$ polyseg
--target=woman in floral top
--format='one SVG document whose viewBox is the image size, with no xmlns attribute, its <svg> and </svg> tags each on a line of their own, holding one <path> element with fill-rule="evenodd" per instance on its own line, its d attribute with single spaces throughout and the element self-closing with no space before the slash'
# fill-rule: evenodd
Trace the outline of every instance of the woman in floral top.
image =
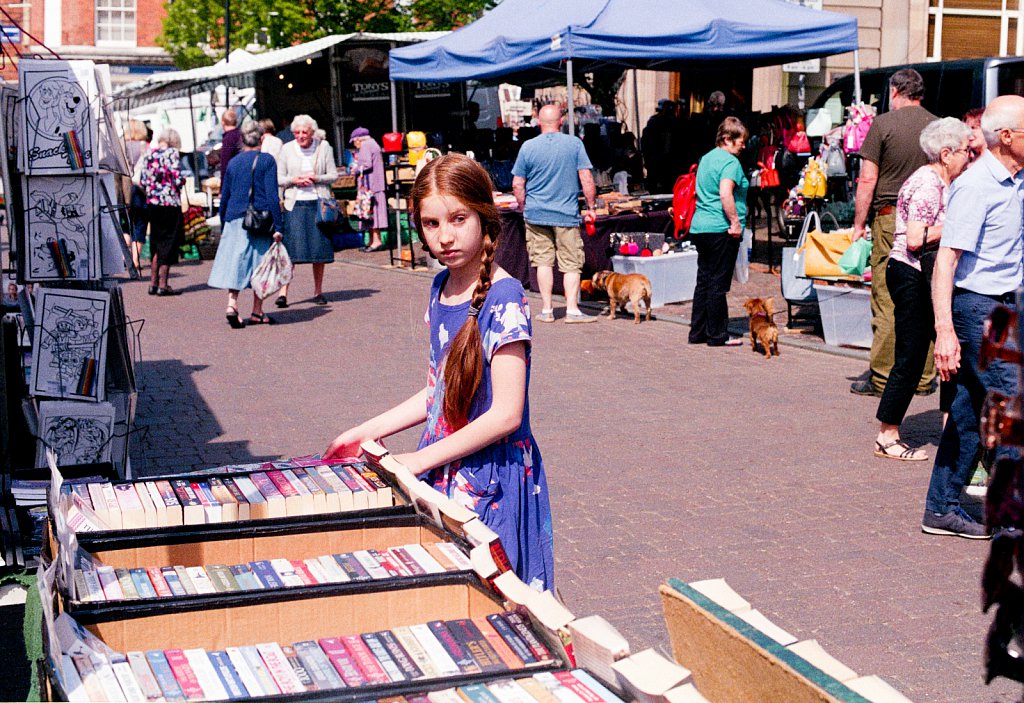
<svg viewBox="0 0 1024 703">
<path fill-rule="evenodd" d="M 426 386 L 402 404 L 336 437 L 324 455 L 327 459 L 357 455 L 361 441 L 385 437 L 426 421 L 417 451 L 395 457 L 422 480 L 475 513 L 499 537 L 512 568 L 523 582 L 539 590 L 553 589 L 552 521 L 543 462 L 530 428 L 528 394 L 532 337 L 529 308 L 522 285 L 493 262 L 500 225 L 489 176 L 477 163 L 463 155 L 453 153 L 431 161 L 417 177 L 411 193 L 415 225 L 429 248 L 447 267 L 434 279 L 425 318 L 430 327 L 430 360 Z"/>
<path fill-rule="evenodd" d="M 177 295 L 181 292 L 172 288 L 167 284 L 170 266 L 178 261 L 179 246 L 184 240 L 183 220 L 180 191 L 186 181 L 181 171 L 179 150 L 181 145 L 180 135 L 173 129 L 167 129 L 158 137 L 158 146 L 144 157 L 139 183 L 145 192 L 150 230 L 150 247 L 152 255 L 150 295 Z"/>
<path fill-rule="evenodd" d="M 876 456 L 904 461 L 925 461 L 928 457 L 922 450 L 910 447 L 901 440 L 899 430 L 924 369 L 929 346 L 934 339 L 934 323 L 930 286 L 930 259 L 940 241 L 948 186 L 967 166 L 970 156 L 969 141 L 972 131 L 962 121 L 949 117 L 931 122 L 920 134 L 920 144 L 930 162 L 916 171 L 905 181 L 898 194 L 894 240 L 886 270 L 886 282 L 894 304 L 895 338 L 895 362 L 880 400 L 876 417 L 880 423 L 874 451 Z M 949 385 L 943 383 L 940 392 L 940 408 L 945 414 L 952 401 Z"/>
</svg>

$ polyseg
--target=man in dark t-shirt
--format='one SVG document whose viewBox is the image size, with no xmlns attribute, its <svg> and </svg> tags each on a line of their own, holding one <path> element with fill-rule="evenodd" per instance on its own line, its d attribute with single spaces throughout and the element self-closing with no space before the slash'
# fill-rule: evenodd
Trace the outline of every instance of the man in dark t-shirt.
<svg viewBox="0 0 1024 703">
<path fill-rule="evenodd" d="M 238 119 L 237 112 L 233 109 L 227 109 L 221 117 L 221 123 L 224 130 L 220 152 L 220 168 L 221 182 L 224 183 L 225 174 L 228 164 L 233 157 L 241 151 L 241 133 L 238 129 Z"/>
<path fill-rule="evenodd" d="M 908 176 L 929 161 L 919 144 L 920 132 L 937 117 L 919 105 L 925 93 L 922 76 L 914 69 L 903 69 L 893 74 L 889 82 L 891 110 L 875 118 L 860 150 L 862 160 L 855 201 L 854 240 L 867 236 L 866 224 L 871 214 L 872 248 L 870 262 L 872 274 L 871 287 L 871 304 L 873 337 L 870 355 L 870 378 L 852 383 L 851 392 L 862 395 L 881 395 L 893 366 L 895 349 L 894 306 L 886 284 L 886 270 L 895 230 L 895 207 L 899 191 Z M 934 391 L 935 368 L 931 352 L 918 387 L 919 395 Z"/>
</svg>

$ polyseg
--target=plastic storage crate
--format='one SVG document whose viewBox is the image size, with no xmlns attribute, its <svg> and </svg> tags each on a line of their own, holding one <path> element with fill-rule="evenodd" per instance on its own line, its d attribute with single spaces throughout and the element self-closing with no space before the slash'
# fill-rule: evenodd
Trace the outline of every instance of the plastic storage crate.
<svg viewBox="0 0 1024 703">
<path fill-rule="evenodd" d="M 618 255 L 612 257 L 613 268 L 616 273 L 639 273 L 649 277 L 652 287 L 652 307 L 659 307 L 670 303 L 692 301 L 696 283 L 698 255 L 696 251 L 670 253 L 655 257 L 624 256 Z"/>
<path fill-rule="evenodd" d="M 833 286 L 813 284 L 817 295 L 825 343 L 832 346 L 849 346 L 870 349 L 873 337 L 871 323 L 870 289 L 865 287 Z"/>
</svg>

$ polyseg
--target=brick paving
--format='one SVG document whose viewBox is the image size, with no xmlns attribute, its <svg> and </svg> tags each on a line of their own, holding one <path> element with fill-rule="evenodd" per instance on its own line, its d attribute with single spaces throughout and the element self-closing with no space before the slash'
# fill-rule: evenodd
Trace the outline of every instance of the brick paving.
<svg viewBox="0 0 1024 703">
<path fill-rule="evenodd" d="M 847 385 L 865 369 L 865 361 L 784 345 L 781 358 L 767 361 L 745 348 L 713 349 L 686 345 L 686 327 L 659 320 L 637 326 L 622 318 L 584 326 L 536 325 L 531 400 L 534 430 L 547 466 L 555 521 L 556 576 L 563 599 L 576 614 L 601 613 L 620 629 L 636 650 L 649 646 L 669 647 L 655 589 L 670 576 L 688 580 L 723 577 L 757 608 L 800 639 L 813 638 L 858 673 L 881 675 L 914 701 L 1007 701 L 1020 699 L 1020 686 L 1004 681 L 983 685 L 981 655 L 988 619 L 980 613 L 978 580 L 987 545 L 965 540 L 921 535 L 919 523 L 930 464 L 904 464 L 873 458 L 876 399 L 850 395 Z M 186 291 L 180 298 L 149 298 L 141 281 L 124 284 L 128 315 L 144 319 L 138 424 L 146 428 L 134 443 L 133 466 L 137 474 L 291 456 L 321 450 L 336 433 L 414 393 L 425 380 L 427 331 L 421 320 L 430 277 L 381 269 L 382 255 L 349 254 L 326 271 L 327 308 L 312 306 L 309 268 L 300 268 L 288 311 L 271 311 L 279 325 L 231 331 L 223 318 L 226 294 L 205 287 L 209 261 L 175 267 L 171 284 Z M 906 425 L 906 437 L 933 453 L 939 425 L 936 397 L 914 399 Z M 733 297 L 765 287 L 777 292 L 779 279 L 755 279 Z M 410 430 L 389 443 L 400 450 L 413 447 L 418 433 Z"/>
</svg>

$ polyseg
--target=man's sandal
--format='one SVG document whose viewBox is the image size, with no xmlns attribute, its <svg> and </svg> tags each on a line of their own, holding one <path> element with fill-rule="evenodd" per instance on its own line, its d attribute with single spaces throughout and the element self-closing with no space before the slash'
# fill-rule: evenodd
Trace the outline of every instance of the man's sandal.
<svg viewBox="0 0 1024 703">
<path fill-rule="evenodd" d="M 255 315 L 257 314 L 253 314 L 248 318 L 247 323 L 249 325 L 268 325 L 273 323 L 272 318 L 265 314 Z"/>
<path fill-rule="evenodd" d="M 924 461 L 928 459 L 927 454 L 919 449 L 911 447 L 901 440 L 898 439 L 884 445 L 877 441 L 874 455 L 878 457 L 902 461 Z M 889 451 L 895 449 L 895 453 Z"/>
</svg>

